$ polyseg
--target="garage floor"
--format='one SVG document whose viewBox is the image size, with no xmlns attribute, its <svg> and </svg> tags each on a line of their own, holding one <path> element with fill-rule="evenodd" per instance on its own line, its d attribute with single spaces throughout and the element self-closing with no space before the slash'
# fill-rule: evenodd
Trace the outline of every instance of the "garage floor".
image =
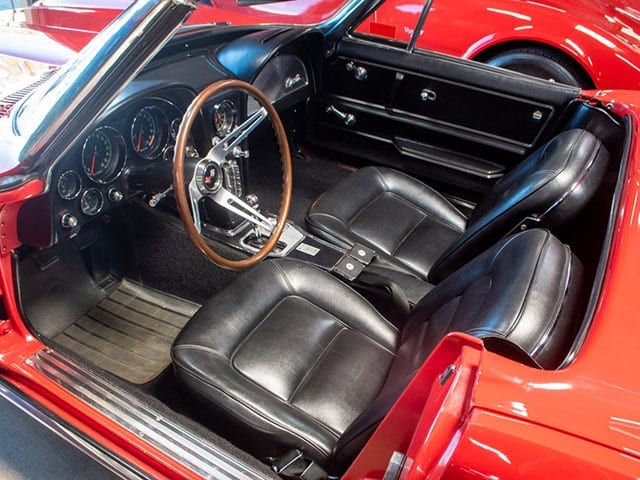
<svg viewBox="0 0 640 480">
<path fill-rule="evenodd" d="M 86 455 L 49 430 L 4 399 L 0 397 L 0 460 L 0 477 L 4 480 L 28 480 L 49 478 L 58 480 L 97 479 L 112 479 L 119 478 Z"/>
</svg>

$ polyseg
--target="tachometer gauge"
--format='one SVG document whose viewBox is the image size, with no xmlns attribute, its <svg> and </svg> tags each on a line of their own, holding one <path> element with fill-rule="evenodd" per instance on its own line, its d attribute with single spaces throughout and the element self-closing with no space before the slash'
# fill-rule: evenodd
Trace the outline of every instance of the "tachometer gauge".
<svg viewBox="0 0 640 480">
<path fill-rule="evenodd" d="M 80 201 L 81 209 L 84 214 L 88 216 L 94 216 L 101 212 L 104 204 L 104 199 L 103 195 L 99 189 L 95 188 L 90 188 L 92 189 L 85 190 L 81 197 Z"/>
<path fill-rule="evenodd" d="M 63 173 L 59 178 L 57 184 L 57 191 L 60 197 L 66 200 L 71 200 L 76 198 L 79 194 L 82 188 L 82 182 L 80 176 L 74 171 L 70 170 Z"/>
<path fill-rule="evenodd" d="M 223 137 L 230 133 L 237 121 L 237 109 L 233 102 L 229 100 L 224 100 L 213 107 L 213 121 L 216 134 Z"/>
<path fill-rule="evenodd" d="M 110 127 L 100 127 L 93 132 L 85 141 L 82 151 L 82 165 L 85 172 L 89 178 L 98 183 L 107 183 L 115 179 L 119 175 L 125 160 L 125 147 L 124 140 L 120 134 L 114 129 Z"/>
<path fill-rule="evenodd" d="M 134 149 L 142 158 L 151 159 L 158 157 L 167 143 L 168 123 L 166 116 L 160 108 L 153 106 L 143 107 L 133 118 L 131 129 L 131 141 Z"/>
</svg>

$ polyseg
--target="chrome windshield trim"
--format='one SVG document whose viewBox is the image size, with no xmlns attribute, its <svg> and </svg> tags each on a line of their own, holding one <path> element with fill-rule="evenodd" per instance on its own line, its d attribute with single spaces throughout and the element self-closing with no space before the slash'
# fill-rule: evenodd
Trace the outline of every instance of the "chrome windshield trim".
<svg viewBox="0 0 640 480">
<path fill-rule="evenodd" d="M 101 413 L 116 422 L 154 447 L 181 462 L 188 468 L 205 478 L 231 480 L 272 480 L 272 478 L 223 449 L 198 437 L 181 426 L 166 418 L 146 405 L 139 399 L 105 380 L 89 370 L 51 349 L 45 349 L 28 359 L 26 362 Z"/>
<path fill-rule="evenodd" d="M 43 85 L 14 108 L 9 125 L 3 122 L 0 138 L 0 165 L 4 172 L 18 165 L 23 174 L 37 173 L 43 180 L 49 166 L 62 156 L 76 138 L 84 134 L 91 124 L 89 120 L 95 118 L 144 66 L 152 59 L 171 37 L 195 6 L 195 1 L 185 0 L 178 5 L 172 0 L 137 0 L 92 40 L 75 58 L 65 65 Z"/>
<path fill-rule="evenodd" d="M 27 398 L 0 378 L 0 396 L 28 416 L 88 456 L 113 473 L 123 478 L 145 480 L 152 478 L 113 452 L 98 446 L 68 425 L 61 419 L 41 406 Z"/>
</svg>

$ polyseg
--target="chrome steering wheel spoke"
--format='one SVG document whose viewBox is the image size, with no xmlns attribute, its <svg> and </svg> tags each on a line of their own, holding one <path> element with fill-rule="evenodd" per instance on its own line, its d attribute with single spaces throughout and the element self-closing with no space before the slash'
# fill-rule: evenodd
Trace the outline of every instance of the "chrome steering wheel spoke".
<svg viewBox="0 0 640 480">
<path fill-rule="evenodd" d="M 224 158 L 232 152 L 234 147 L 238 146 L 243 141 L 244 141 L 253 130 L 260 125 L 264 119 L 268 117 L 268 113 L 263 106 L 246 120 L 217 143 L 213 145 L 206 158 L 212 160 Z"/>
<path fill-rule="evenodd" d="M 270 222 L 268 218 L 252 207 L 235 195 L 222 187 L 215 193 L 209 195 L 215 202 L 230 211 L 249 221 L 255 225 L 260 227 L 271 234 L 275 226 Z"/>
</svg>

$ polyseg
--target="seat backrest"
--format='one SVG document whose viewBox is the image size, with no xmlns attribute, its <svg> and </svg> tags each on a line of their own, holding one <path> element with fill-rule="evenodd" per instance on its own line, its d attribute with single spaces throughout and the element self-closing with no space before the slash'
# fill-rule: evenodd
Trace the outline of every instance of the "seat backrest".
<svg viewBox="0 0 640 480">
<path fill-rule="evenodd" d="M 477 206 L 469 220 L 466 231 L 447 248 L 434 264 L 429 273 L 430 283 L 438 283 L 454 271 L 510 233 L 523 228 L 538 227 L 553 228 L 564 223 L 580 211 L 595 194 L 603 179 L 610 155 L 600 140 L 587 130 L 573 129 L 561 133 L 541 147 L 498 181 Z"/>
<path fill-rule="evenodd" d="M 530 358 L 531 362 L 546 368 L 556 368 L 566 355 L 576 333 L 581 310 L 582 272 L 581 264 L 568 248 L 547 230 L 533 229 L 506 238 L 445 279 L 426 295 L 411 312 L 402 330 L 400 344 L 383 388 L 375 400 L 351 425 L 340 438 L 334 457 L 337 463 L 352 456 L 363 443 L 440 340 L 448 333 L 458 331 L 491 340 L 494 346 L 496 338 L 514 347 L 510 350 Z"/>
</svg>

